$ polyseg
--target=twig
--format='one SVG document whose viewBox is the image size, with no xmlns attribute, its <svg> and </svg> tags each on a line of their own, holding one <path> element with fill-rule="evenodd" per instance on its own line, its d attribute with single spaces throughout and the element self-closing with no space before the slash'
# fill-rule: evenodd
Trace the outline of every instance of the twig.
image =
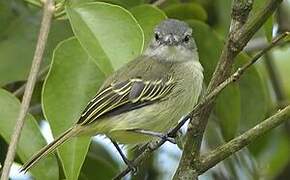
<svg viewBox="0 0 290 180">
<path fill-rule="evenodd" d="M 24 93 L 25 89 L 27 83 L 26 82 L 15 91 L 12 93 L 16 96 L 19 97 Z M 49 66 L 47 66 L 39 72 L 37 76 L 37 81 L 41 78 L 46 74 L 47 74 L 48 70 L 49 70 Z"/>
<path fill-rule="evenodd" d="M 193 111 L 183 118 L 182 119 L 178 124 L 178 125 L 168 132 L 168 136 L 173 137 L 175 136 L 178 131 L 185 123 L 185 122 L 196 114 L 209 104 L 210 104 L 215 97 L 218 96 L 221 91 L 228 85 L 233 82 L 238 80 L 248 68 L 252 66 L 261 56 L 271 49 L 276 45 L 284 38 L 290 34 L 287 32 L 282 34 L 276 38 L 274 38 L 271 44 L 252 58 L 251 61 L 250 61 L 240 68 L 227 79 L 219 85 L 210 93 L 205 97 L 194 107 Z M 149 144 L 145 150 L 145 151 L 135 158 L 132 162 L 133 165 L 137 165 L 146 157 L 152 152 L 157 149 L 165 143 L 166 142 L 165 138 L 160 140 Z M 130 172 L 131 168 L 127 167 L 127 168 L 117 175 L 114 179 L 120 179 Z"/>
<path fill-rule="evenodd" d="M 50 28 L 53 14 L 54 10 L 54 0 L 46 0 L 44 3 L 44 8 L 42 20 L 39 34 L 35 52 L 30 73 L 28 79 L 20 109 L 20 111 L 14 129 L 8 149 L 7 155 L 4 163 L 3 170 L 1 177 L 1 180 L 8 180 L 8 178 L 11 166 L 14 160 L 15 155 L 17 146 L 24 123 L 25 119 L 29 106 L 34 87 L 36 82 L 37 76 L 42 59 L 46 43 Z"/>
<path fill-rule="evenodd" d="M 202 174 L 209 169 L 213 167 L 220 162 L 236 152 L 240 150 L 267 132 L 283 123 L 284 122 L 290 119 L 290 106 L 288 106 L 282 110 L 279 111 L 274 115 L 247 131 L 241 135 L 233 139 L 227 143 L 219 147 L 212 151 L 201 156 L 199 161 L 199 165 L 198 174 Z"/>
</svg>

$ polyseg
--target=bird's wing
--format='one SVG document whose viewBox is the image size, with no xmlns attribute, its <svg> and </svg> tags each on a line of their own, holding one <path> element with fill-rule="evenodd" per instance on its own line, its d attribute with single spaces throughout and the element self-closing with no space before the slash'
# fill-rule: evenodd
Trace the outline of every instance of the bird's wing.
<svg viewBox="0 0 290 180">
<path fill-rule="evenodd" d="M 138 78 L 129 79 L 129 80 L 117 83 L 113 83 L 99 92 L 88 104 L 83 113 L 77 124 L 86 125 L 90 124 L 96 121 L 99 117 L 104 116 L 111 116 L 119 114 L 135 109 L 151 104 L 157 101 L 165 98 L 174 86 L 176 84 L 173 78 L 169 76 L 169 78 L 151 81 Z"/>
</svg>

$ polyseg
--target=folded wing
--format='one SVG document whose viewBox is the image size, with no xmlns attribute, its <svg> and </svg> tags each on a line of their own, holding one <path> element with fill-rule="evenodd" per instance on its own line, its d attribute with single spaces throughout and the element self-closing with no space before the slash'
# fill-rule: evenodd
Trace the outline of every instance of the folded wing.
<svg viewBox="0 0 290 180">
<path fill-rule="evenodd" d="M 94 122 L 98 119 L 103 116 L 112 116 L 116 115 L 132 110 L 143 107 L 164 99 L 170 92 L 174 86 L 175 82 L 173 78 L 169 77 L 170 78 L 156 80 L 152 81 L 146 81 L 139 78 L 130 79 L 126 81 L 115 83 L 113 83 L 109 86 L 105 88 L 101 91 L 89 102 L 77 124 L 86 125 L 90 124 Z"/>
</svg>

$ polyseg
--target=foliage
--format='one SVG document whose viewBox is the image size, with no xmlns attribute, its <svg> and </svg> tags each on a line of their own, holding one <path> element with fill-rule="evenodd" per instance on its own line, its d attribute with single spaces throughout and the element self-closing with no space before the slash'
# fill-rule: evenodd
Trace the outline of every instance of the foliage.
<svg viewBox="0 0 290 180">
<path fill-rule="evenodd" d="M 67 3 L 63 1 L 56 1 L 64 6 L 61 18 L 54 18 L 45 54 L 43 67 L 50 66 L 49 71 L 45 76 L 45 81 L 39 85 L 42 91 L 41 98 L 36 98 L 33 103 L 42 107 L 40 111 L 33 116 L 29 113 L 21 138 L 17 154 L 21 162 L 25 161 L 35 152 L 46 143 L 36 123 L 43 117 L 49 122 L 54 138 L 69 127 L 77 120 L 88 101 L 92 98 L 108 75 L 139 55 L 148 45 L 153 34 L 152 30 L 156 24 L 167 18 L 176 18 L 186 21 L 193 29 L 193 35 L 197 44 L 201 62 L 204 68 L 205 83 L 207 86 L 220 56 L 229 23 L 230 3 L 222 0 L 193 0 L 183 3 L 178 0 L 169 0 L 159 7 L 152 6 L 148 0 L 106 0 L 101 2 L 92 0 L 72 0 Z M 19 100 L 12 94 L 26 79 L 29 72 L 39 26 L 41 10 L 37 6 L 42 4 L 37 0 L 16 1 L 4 0 L 0 2 L 0 135 L 8 144 L 19 109 Z M 212 123 L 209 127 L 205 139 L 208 146 L 205 151 L 233 138 L 237 135 L 263 120 L 279 102 L 275 101 L 269 76 L 262 63 L 257 66 L 251 68 L 240 81 L 228 87 L 221 93 L 216 102 L 214 111 L 211 115 Z M 31 175 L 37 179 L 57 179 L 63 176 L 68 179 L 111 179 L 120 169 L 120 162 L 104 147 L 86 137 L 73 139 L 58 149 L 59 162 L 53 154 L 31 170 Z M 288 136 L 281 128 L 269 135 L 265 136 L 261 141 L 237 156 L 242 158 L 233 158 L 224 162 L 225 166 L 220 166 L 220 173 L 227 177 L 233 177 L 242 172 L 256 174 L 260 177 L 277 175 L 288 162 L 290 156 L 282 150 L 270 146 L 289 148 Z M 286 58 L 290 48 L 285 47 L 273 53 L 278 61 L 278 70 L 282 72 L 282 86 L 289 98 L 290 91 L 288 72 L 290 65 Z M 273 16 L 263 27 L 263 33 L 259 32 L 257 36 L 271 40 L 275 20 Z M 253 54 L 242 53 L 236 60 L 235 69 L 248 62 Z M 246 158 L 253 165 L 251 169 L 239 167 L 242 163 L 244 167 L 250 164 L 240 160 Z M 280 166 L 265 165 L 265 159 Z M 268 167 L 257 173 L 255 166 Z M 260 7 L 262 3 L 256 3 L 252 14 Z M 6 143 L 0 142 L 0 149 L 5 147 Z M 208 172 L 213 178 L 216 170 Z M 164 172 L 158 171 L 160 177 L 164 176 Z M 145 165 L 156 167 L 153 162 Z M 5 154 L 0 154 L 2 160 Z M 283 156 L 276 153 L 281 152 Z"/>
</svg>

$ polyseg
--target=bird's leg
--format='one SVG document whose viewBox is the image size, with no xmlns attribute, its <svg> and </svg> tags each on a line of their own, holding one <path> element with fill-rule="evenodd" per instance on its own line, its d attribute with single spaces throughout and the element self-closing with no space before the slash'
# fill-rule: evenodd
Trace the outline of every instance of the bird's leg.
<svg viewBox="0 0 290 180">
<path fill-rule="evenodd" d="M 174 144 L 176 144 L 176 142 L 174 138 L 175 137 L 171 137 L 167 134 L 162 134 L 164 133 L 150 131 L 139 129 L 129 129 L 131 130 L 126 130 L 128 131 L 137 133 L 151 136 L 160 138 L 170 142 Z"/>
<path fill-rule="evenodd" d="M 129 168 L 131 168 L 131 169 L 134 175 L 137 171 L 137 167 L 133 164 L 132 163 L 126 156 L 123 152 L 122 150 L 117 143 L 117 142 L 110 138 L 111 141 L 117 150 L 120 155 L 122 159 Z"/>
</svg>

